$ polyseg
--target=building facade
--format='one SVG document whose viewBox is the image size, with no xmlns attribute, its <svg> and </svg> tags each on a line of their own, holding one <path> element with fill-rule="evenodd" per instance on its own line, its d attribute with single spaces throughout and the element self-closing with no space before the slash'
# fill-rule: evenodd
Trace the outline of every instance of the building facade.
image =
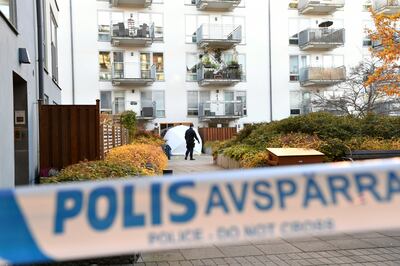
<svg viewBox="0 0 400 266">
<path fill-rule="evenodd" d="M 136 112 L 141 123 L 149 129 L 158 128 L 160 131 L 175 124 L 190 123 L 205 127 L 232 126 L 241 127 L 247 123 L 268 121 L 270 101 L 268 66 L 269 59 L 268 46 L 268 8 L 267 1 L 218 1 L 198 0 L 108 1 L 73 1 L 73 14 L 75 99 L 64 97 L 66 102 L 84 104 L 93 102 L 97 98 L 101 99 L 102 112 L 116 115 L 129 109 Z M 278 118 L 289 116 L 289 100 L 280 103 L 282 111 Z M 289 98 L 283 90 L 275 92 L 276 99 Z"/>
<path fill-rule="evenodd" d="M 0 63 L 1 67 L 0 76 L 0 104 L 1 108 L 0 117 L 1 124 L 0 137 L 0 171 L 1 175 L 0 182 L 0 187 L 12 187 L 16 185 L 25 185 L 34 183 L 35 179 L 38 175 L 39 152 L 38 117 L 38 99 L 42 100 L 44 104 L 61 104 L 61 86 L 58 73 L 58 22 L 59 8 L 56 0 L 44 0 L 40 1 L 28 0 L 1 0 L 0 5 Z M 37 41 L 41 35 L 43 42 Z"/>
<path fill-rule="evenodd" d="M 370 6 L 380 12 L 398 12 L 398 2 L 383 0 L 337 0 L 321 1 L 299 0 L 271 1 L 222 0 L 89 0 L 74 2 L 72 9 L 74 40 L 73 44 L 75 67 L 73 73 L 75 80 L 74 99 L 65 96 L 66 102 L 91 103 L 97 98 L 101 98 L 102 112 L 116 115 L 128 110 L 133 110 L 148 129 L 162 129 L 176 124 L 192 122 L 201 127 L 235 126 L 240 129 L 244 124 L 276 120 L 317 110 L 312 105 L 313 94 L 332 92 L 336 86 L 345 80 L 351 68 L 370 55 L 371 42 L 365 30 L 374 26 L 369 12 Z"/>
</svg>

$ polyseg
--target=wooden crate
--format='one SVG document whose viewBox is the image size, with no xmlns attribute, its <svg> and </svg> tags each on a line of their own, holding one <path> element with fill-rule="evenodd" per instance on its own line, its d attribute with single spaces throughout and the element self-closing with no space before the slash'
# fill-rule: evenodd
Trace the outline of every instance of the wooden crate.
<svg viewBox="0 0 400 266">
<path fill-rule="evenodd" d="M 318 151 L 310 149 L 288 148 L 270 148 L 266 150 L 269 152 L 268 163 L 271 166 L 297 165 L 306 164 L 313 164 L 320 163 L 324 162 L 325 156 L 324 154 Z"/>
</svg>

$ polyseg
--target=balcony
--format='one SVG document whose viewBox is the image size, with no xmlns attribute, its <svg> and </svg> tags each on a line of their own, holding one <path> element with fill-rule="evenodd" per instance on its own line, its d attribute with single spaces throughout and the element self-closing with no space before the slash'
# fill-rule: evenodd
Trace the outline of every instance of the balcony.
<svg viewBox="0 0 400 266">
<path fill-rule="evenodd" d="M 154 65 L 150 66 L 147 64 L 116 62 L 114 62 L 112 69 L 112 84 L 115 86 L 148 86 L 154 83 L 156 76 L 156 66 Z"/>
<path fill-rule="evenodd" d="M 219 49 L 226 50 L 231 49 L 242 42 L 242 26 L 228 25 L 207 24 L 203 24 L 196 32 L 197 45 L 201 48 L 206 48 Z"/>
<path fill-rule="evenodd" d="M 231 11 L 237 7 L 241 2 L 241 0 L 196 0 L 196 5 L 199 10 L 206 10 L 225 11 Z"/>
<path fill-rule="evenodd" d="M 197 68 L 197 80 L 200 86 L 231 86 L 236 84 L 242 81 L 244 76 L 242 70 L 242 66 L 238 64 L 231 64 L 225 67 L 221 66 L 217 68 L 216 66 L 212 65 L 207 65 L 199 64 Z"/>
<path fill-rule="evenodd" d="M 382 51 L 384 48 L 383 44 L 381 40 L 373 40 L 372 43 L 371 47 L 376 51 Z M 400 42 L 400 37 L 396 36 L 394 39 L 394 42 L 397 46 Z"/>
<path fill-rule="evenodd" d="M 400 0 L 373 0 L 373 9 L 376 13 L 386 15 L 393 15 L 400 12 Z"/>
<path fill-rule="evenodd" d="M 199 103 L 199 117 L 202 122 L 214 120 L 236 120 L 244 117 L 245 112 L 244 103 L 240 101 L 207 101 L 209 102 Z"/>
<path fill-rule="evenodd" d="M 299 13 L 303 15 L 326 15 L 331 14 L 344 7 L 345 3 L 345 0 L 299 0 L 298 7 Z"/>
<path fill-rule="evenodd" d="M 299 78 L 301 86 L 305 87 L 312 86 L 331 86 L 342 82 L 346 80 L 346 69 L 343 65 L 342 67 L 306 67 L 301 69 Z"/>
<path fill-rule="evenodd" d="M 304 30 L 299 33 L 299 45 L 300 49 L 304 51 L 311 50 L 332 50 L 336 48 L 344 46 L 345 40 L 345 29 L 318 28 L 314 29 L 308 29 Z"/>
<path fill-rule="evenodd" d="M 129 20 L 125 22 L 113 22 L 111 29 L 111 43 L 113 47 L 124 46 L 137 46 L 146 47 L 151 46 L 154 40 L 154 24 L 148 25 L 146 23 L 136 26 L 133 20 Z"/>
<path fill-rule="evenodd" d="M 112 7 L 129 6 L 146 7 L 144 8 L 151 6 L 152 2 L 152 0 L 110 0 L 110 4 Z"/>
</svg>

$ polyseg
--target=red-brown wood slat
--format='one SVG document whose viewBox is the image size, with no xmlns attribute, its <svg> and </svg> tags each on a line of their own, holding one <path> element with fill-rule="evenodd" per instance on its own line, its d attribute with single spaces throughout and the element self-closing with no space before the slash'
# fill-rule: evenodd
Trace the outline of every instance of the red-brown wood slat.
<svg viewBox="0 0 400 266">
<path fill-rule="evenodd" d="M 234 137 L 237 133 L 237 129 L 235 128 L 199 128 L 199 133 L 204 143 L 206 142 L 213 141 L 223 141 L 228 140 Z"/>
<path fill-rule="evenodd" d="M 97 102 L 96 105 L 43 105 L 39 104 L 39 116 L 40 152 L 40 169 L 44 170 L 52 168 L 61 169 L 69 165 L 77 163 L 84 160 L 96 160 L 100 159 L 101 151 L 100 138 L 100 123 L 99 106 Z"/>
</svg>

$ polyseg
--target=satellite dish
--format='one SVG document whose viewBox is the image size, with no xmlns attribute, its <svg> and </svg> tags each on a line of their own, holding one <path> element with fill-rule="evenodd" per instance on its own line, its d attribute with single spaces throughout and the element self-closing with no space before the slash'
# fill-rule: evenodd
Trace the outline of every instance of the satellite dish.
<svg viewBox="0 0 400 266">
<path fill-rule="evenodd" d="M 320 29 L 321 28 L 327 28 L 333 25 L 333 21 L 326 21 L 319 24 Z"/>
</svg>

